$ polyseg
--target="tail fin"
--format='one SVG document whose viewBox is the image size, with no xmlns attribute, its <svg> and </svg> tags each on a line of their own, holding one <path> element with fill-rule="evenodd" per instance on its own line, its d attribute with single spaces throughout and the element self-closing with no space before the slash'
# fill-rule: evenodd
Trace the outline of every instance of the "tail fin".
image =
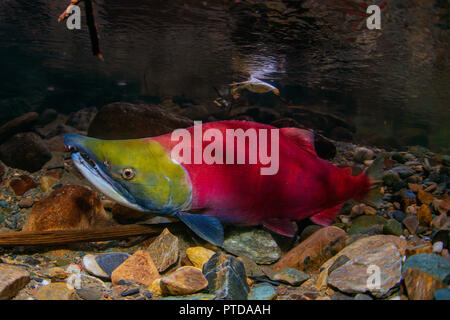
<svg viewBox="0 0 450 320">
<path fill-rule="evenodd" d="M 376 207 L 381 205 L 382 195 L 380 192 L 380 188 L 382 184 L 382 179 L 384 163 L 384 156 L 382 155 L 376 158 L 373 163 L 365 172 L 366 177 L 370 180 L 370 190 L 362 200 L 369 205 Z"/>
</svg>

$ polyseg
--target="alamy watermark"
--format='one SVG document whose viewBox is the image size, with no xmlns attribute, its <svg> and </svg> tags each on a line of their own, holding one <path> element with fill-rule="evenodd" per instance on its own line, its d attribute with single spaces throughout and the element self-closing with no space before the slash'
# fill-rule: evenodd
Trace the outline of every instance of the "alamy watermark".
<svg viewBox="0 0 450 320">
<path fill-rule="evenodd" d="M 249 128 L 247 130 L 239 129 L 225 129 L 225 136 L 220 129 L 210 128 L 203 131 L 202 122 L 195 120 L 193 130 L 193 138 L 190 131 L 186 129 L 178 129 L 172 132 L 171 140 L 179 142 L 172 148 L 171 154 L 171 158 L 179 163 L 184 164 L 257 164 L 261 164 L 260 175 L 276 175 L 279 169 L 279 129 Z M 211 142 L 204 147 L 203 142 Z"/>
</svg>

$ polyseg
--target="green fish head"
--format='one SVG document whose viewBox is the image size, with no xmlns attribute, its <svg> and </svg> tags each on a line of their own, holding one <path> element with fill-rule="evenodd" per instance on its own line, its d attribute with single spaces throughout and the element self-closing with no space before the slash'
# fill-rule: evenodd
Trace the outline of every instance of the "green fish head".
<svg viewBox="0 0 450 320">
<path fill-rule="evenodd" d="M 191 203 L 191 186 L 187 172 L 180 164 L 172 160 L 161 144 L 151 139 L 113 140 L 102 140 L 74 134 L 69 134 L 64 137 L 65 146 L 71 153 L 71 157 L 75 165 L 87 180 L 108 197 L 128 207 L 142 211 L 148 211 L 161 214 L 168 214 L 183 210 L 189 210 Z"/>
</svg>

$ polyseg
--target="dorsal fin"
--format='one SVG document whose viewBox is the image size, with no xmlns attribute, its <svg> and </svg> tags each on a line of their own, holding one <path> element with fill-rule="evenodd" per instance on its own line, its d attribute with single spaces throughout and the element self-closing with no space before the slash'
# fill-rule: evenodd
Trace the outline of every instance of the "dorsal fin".
<svg viewBox="0 0 450 320">
<path fill-rule="evenodd" d="M 281 128 L 280 130 L 283 135 L 288 138 L 292 140 L 294 143 L 310 153 L 315 156 L 317 156 L 314 145 L 314 133 L 308 130 L 301 129 L 292 127 L 288 128 Z"/>
</svg>

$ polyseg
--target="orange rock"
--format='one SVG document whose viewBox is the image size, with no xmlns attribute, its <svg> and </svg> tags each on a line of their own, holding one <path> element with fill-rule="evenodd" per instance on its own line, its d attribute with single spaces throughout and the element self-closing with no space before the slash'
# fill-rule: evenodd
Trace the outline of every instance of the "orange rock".
<svg viewBox="0 0 450 320">
<path fill-rule="evenodd" d="M 23 228 L 23 231 L 69 230 L 78 229 L 84 229 L 96 226 L 106 226 L 111 224 L 106 213 L 103 208 L 98 194 L 82 186 L 72 185 L 66 185 L 54 191 L 47 197 L 42 199 L 35 204 L 30 215 Z"/>
<path fill-rule="evenodd" d="M 427 253 L 433 253 L 433 246 L 431 242 L 429 241 L 420 240 L 416 241 L 408 241 L 407 244 L 405 252 L 405 256 L 409 257 L 413 255 Z"/>
<path fill-rule="evenodd" d="M 154 280 L 158 279 L 160 276 L 158 271 L 153 261 L 148 252 L 142 250 L 138 250 L 130 257 L 126 260 L 113 271 L 111 275 L 111 280 L 113 284 L 117 284 L 120 280 L 131 281 L 143 284 L 147 286 L 151 286 Z"/>
<path fill-rule="evenodd" d="M 18 266 L 11 265 L 0 263 L 0 300 L 9 299 L 13 297 L 30 281 L 30 277 L 29 272 L 22 268 Z"/>
<path fill-rule="evenodd" d="M 421 203 L 424 204 L 428 205 L 431 204 L 434 199 L 433 195 L 429 193 L 422 190 L 419 190 L 417 194 L 417 196 Z"/>
<path fill-rule="evenodd" d="M 436 290 L 447 287 L 436 276 L 425 273 L 421 270 L 417 268 L 408 268 L 405 278 L 405 286 L 410 300 L 432 300 Z"/>
<path fill-rule="evenodd" d="M 9 184 L 10 186 L 13 190 L 16 195 L 21 196 L 27 191 L 31 189 L 36 187 L 37 185 L 30 176 L 26 175 L 22 175 L 19 177 L 11 180 Z"/>
<path fill-rule="evenodd" d="M 194 293 L 204 289 L 208 286 L 208 281 L 204 276 L 201 270 L 195 267 L 182 267 L 178 269 L 174 272 L 167 276 L 161 279 L 160 285 L 162 292 L 166 295 L 185 295 Z"/>
<path fill-rule="evenodd" d="M 418 211 L 417 216 L 421 225 L 428 226 L 429 226 L 432 221 L 432 216 L 430 208 L 426 204 L 422 204 Z"/>
<path fill-rule="evenodd" d="M 306 270 L 311 271 L 316 270 L 326 261 L 336 254 L 345 246 L 345 242 L 347 238 L 346 232 L 337 227 L 331 226 L 320 229 L 317 231 L 286 254 L 275 264 L 273 269 L 277 272 L 289 268 L 295 268 L 302 271 Z"/>
</svg>

